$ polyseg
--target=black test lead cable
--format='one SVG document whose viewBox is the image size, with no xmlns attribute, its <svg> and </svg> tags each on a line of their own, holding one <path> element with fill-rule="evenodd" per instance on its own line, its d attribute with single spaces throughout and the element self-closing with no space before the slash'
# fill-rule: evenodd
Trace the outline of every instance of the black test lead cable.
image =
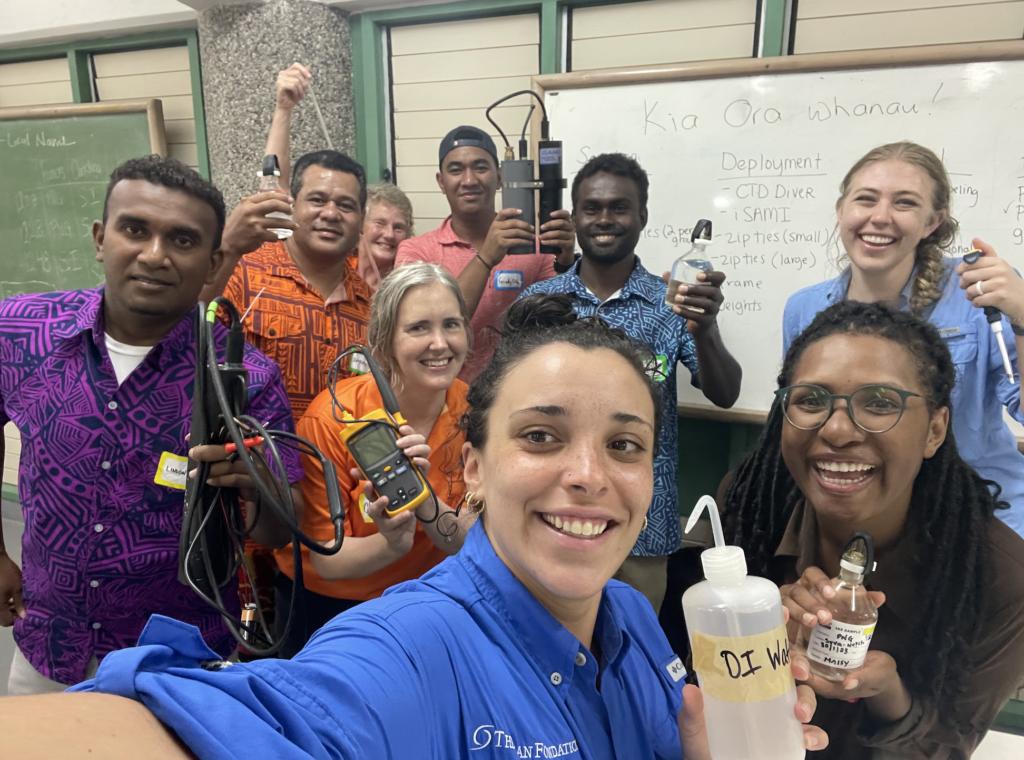
<svg viewBox="0 0 1024 760">
<path fill-rule="evenodd" d="M 235 454 L 250 477 L 257 494 L 257 514 L 266 505 L 293 535 L 292 547 L 295 566 L 295 589 L 303 589 L 301 544 L 317 554 L 332 555 L 340 551 L 344 537 L 344 511 L 335 467 L 314 444 L 288 431 L 269 430 L 259 421 L 243 413 L 247 407 L 248 375 L 242 363 L 245 343 L 237 308 L 225 298 L 216 298 L 208 307 L 200 302 L 197 320 L 197 369 L 193 397 L 191 445 L 221 445 L 231 440 L 236 446 Z M 237 641 L 256 657 L 268 657 L 279 651 L 293 623 L 299 592 L 293 593 L 283 637 L 276 644 L 266 625 L 258 594 L 254 593 L 258 625 L 245 623 L 226 609 L 220 592 L 243 568 L 253 590 L 252 575 L 244 556 L 244 540 L 247 534 L 237 490 L 206 486 L 211 464 L 189 460 L 189 469 L 196 469 L 196 477 L 187 482 L 178 578 L 221 614 L 228 628 Z M 278 443 L 318 459 L 323 467 L 330 515 L 335 528 L 335 544 L 328 549 L 304 534 L 295 520 L 294 505 Z M 224 305 L 231 318 L 224 363 L 218 362 L 213 328 L 218 305 Z M 242 428 L 262 436 L 269 459 L 257 450 L 250 451 L 245 445 Z"/>
</svg>

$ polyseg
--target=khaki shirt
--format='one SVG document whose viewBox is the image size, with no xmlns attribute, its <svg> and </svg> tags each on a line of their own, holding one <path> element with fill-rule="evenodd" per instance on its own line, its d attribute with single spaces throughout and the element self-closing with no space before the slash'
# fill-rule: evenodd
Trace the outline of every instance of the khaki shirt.
<svg viewBox="0 0 1024 760">
<path fill-rule="evenodd" d="M 815 760 L 890 760 L 896 758 L 955 760 L 970 757 L 1004 704 L 1024 678 L 1024 540 L 997 518 L 993 518 L 989 529 L 993 570 L 978 639 L 970 654 L 971 663 L 963 676 L 956 711 L 972 729 L 962 734 L 956 727 L 942 723 L 934 706 L 915 698 L 908 714 L 896 723 L 880 724 L 870 715 L 863 700 L 856 703 L 819 698 L 814 723 L 829 733 L 830 743 L 826 750 L 807 754 Z M 879 610 L 878 624 L 870 648 L 888 653 L 895 659 L 898 673 L 908 672 L 910 658 L 920 644 L 919 622 L 921 611 L 913 572 L 914 536 L 905 534 L 891 547 L 876 557 L 877 570 L 867 577 L 866 587 L 886 594 L 886 602 Z M 781 585 L 795 582 L 807 567 L 817 564 L 818 533 L 815 512 L 801 501 L 794 510 L 771 567 L 770 578 Z M 924 562 L 943 562 L 944 555 L 924 558 Z"/>
</svg>

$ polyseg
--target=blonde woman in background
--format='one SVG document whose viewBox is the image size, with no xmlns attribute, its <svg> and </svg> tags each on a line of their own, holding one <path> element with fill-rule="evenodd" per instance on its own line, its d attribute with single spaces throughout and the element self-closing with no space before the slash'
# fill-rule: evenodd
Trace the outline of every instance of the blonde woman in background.
<svg viewBox="0 0 1024 760">
<path fill-rule="evenodd" d="M 784 353 L 820 310 L 840 301 L 880 302 L 923 318 L 938 328 L 957 366 L 957 381 L 952 393 L 952 425 L 963 459 L 984 478 L 1001 486 L 1000 498 L 1012 506 L 996 514 L 1019 534 L 1024 535 L 1024 461 L 1012 432 L 1003 420 L 1002 409 L 1022 423 L 1019 383 L 1010 381 L 1004 370 L 997 336 L 991 332 L 982 307 L 994 306 L 1003 313 L 1003 339 L 1015 373 L 1019 372 L 1016 357 L 1024 342 L 1024 280 L 992 247 L 975 237 L 971 244 L 985 253 L 973 266 L 946 254 L 960 228 L 951 214 L 951 184 L 943 163 L 933 151 L 909 141 L 876 147 L 856 162 L 842 181 L 836 207 L 838 236 L 848 265 L 839 277 L 798 291 L 787 300 L 784 317 Z"/>
<path fill-rule="evenodd" d="M 365 218 L 358 253 L 357 273 L 371 289 L 376 291 L 382 279 L 393 270 L 399 242 L 414 235 L 413 210 L 410 200 L 402 190 L 389 182 L 368 185 Z"/>
</svg>

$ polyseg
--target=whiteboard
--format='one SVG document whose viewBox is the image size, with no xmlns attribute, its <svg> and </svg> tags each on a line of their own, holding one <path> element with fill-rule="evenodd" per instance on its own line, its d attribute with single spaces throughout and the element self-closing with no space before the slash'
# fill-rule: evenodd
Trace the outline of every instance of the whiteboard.
<svg viewBox="0 0 1024 760">
<path fill-rule="evenodd" d="M 546 85 L 545 98 L 553 139 L 562 140 L 569 182 L 588 157 L 614 150 L 635 156 L 650 176 L 649 221 L 636 251 L 647 269 L 659 275 L 689 246 L 689 231 L 699 217 L 713 220 L 715 242 L 709 249 L 716 269 L 727 273 L 720 327 L 727 346 L 743 367 L 743 382 L 736 409 L 767 412 L 782 359 L 782 314 L 787 297 L 800 288 L 837 276 L 840 249 L 833 235 L 838 187 L 845 172 L 869 149 L 888 142 L 912 139 L 942 156 L 954 186 L 953 214 L 960 222 L 963 236 L 948 252 L 956 256 L 970 249 L 971 237 L 982 238 L 1024 272 L 1024 60 L 856 70 L 808 72 L 561 89 Z M 712 406 L 681 371 L 679 402 Z"/>
</svg>

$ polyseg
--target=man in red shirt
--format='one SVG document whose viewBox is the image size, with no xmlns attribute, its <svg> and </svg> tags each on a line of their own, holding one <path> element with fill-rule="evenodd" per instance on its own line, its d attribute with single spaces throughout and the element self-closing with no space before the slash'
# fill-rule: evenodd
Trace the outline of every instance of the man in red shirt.
<svg viewBox="0 0 1024 760">
<path fill-rule="evenodd" d="M 440 144 L 437 183 L 449 202 L 451 213 L 438 230 L 405 240 L 399 245 L 396 267 L 414 260 L 440 264 L 457 278 L 469 310 L 474 337 L 473 349 L 458 378 L 470 382 L 489 361 L 496 345 L 503 313 L 526 287 L 568 270 L 575 261 L 575 235 L 568 210 L 554 211 L 553 219 L 541 227 L 540 243 L 559 247 L 562 251 L 555 257 L 545 254 L 515 255 L 506 257 L 509 248 L 518 245 L 534 245 L 534 227 L 527 222 L 513 218 L 521 212 L 517 209 L 505 209 L 495 213 L 495 195 L 501 183 L 496 147 L 491 137 L 477 127 L 462 126 L 450 131 Z"/>
</svg>

